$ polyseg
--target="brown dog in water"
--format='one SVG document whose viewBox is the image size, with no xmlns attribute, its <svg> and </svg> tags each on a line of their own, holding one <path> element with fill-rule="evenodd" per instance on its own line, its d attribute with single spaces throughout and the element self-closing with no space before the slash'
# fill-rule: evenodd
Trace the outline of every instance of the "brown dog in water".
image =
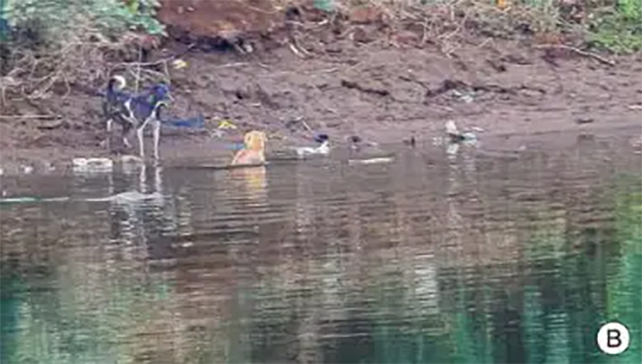
<svg viewBox="0 0 642 364">
<path fill-rule="evenodd" d="M 261 165 L 265 164 L 265 157 L 264 152 L 267 139 L 265 133 L 253 130 L 245 134 L 244 140 L 245 148 L 237 152 L 231 163 L 232 166 L 247 165 Z"/>
</svg>

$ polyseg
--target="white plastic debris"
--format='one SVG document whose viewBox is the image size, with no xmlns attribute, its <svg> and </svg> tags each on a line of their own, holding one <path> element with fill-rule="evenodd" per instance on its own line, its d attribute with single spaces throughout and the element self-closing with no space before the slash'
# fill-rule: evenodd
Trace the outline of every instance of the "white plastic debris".
<svg viewBox="0 0 642 364">
<path fill-rule="evenodd" d="M 121 162 L 125 164 L 135 164 L 142 163 L 142 159 L 140 157 L 131 155 L 123 155 L 121 158 Z"/>
<path fill-rule="evenodd" d="M 111 159 L 105 158 L 76 158 L 72 160 L 73 170 L 76 172 L 110 172 L 113 167 L 113 163 Z"/>
<path fill-rule="evenodd" d="M 330 150 L 330 148 L 327 141 L 318 146 L 319 147 L 296 147 L 295 149 L 297 153 L 298 156 L 302 158 L 308 155 L 325 155 L 329 154 Z"/>
<path fill-rule="evenodd" d="M 388 163 L 393 161 L 393 158 L 389 157 L 381 157 L 377 158 L 373 158 L 360 160 L 349 160 L 349 164 L 371 164 Z"/>
<path fill-rule="evenodd" d="M 46 161 L 44 161 L 43 164 L 43 168 L 44 172 L 50 172 L 55 171 L 55 167 L 52 162 Z"/>
<path fill-rule="evenodd" d="M 33 172 L 34 168 L 31 166 L 25 165 L 21 165 L 20 167 L 21 171 L 25 174 L 31 174 Z"/>
<path fill-rule="evenodd" d="M 456 155 L 459 149 L 459 144 L 455 143 L 450 143 L 452 144 L 449 144 L 446 151 L 449 157 L 452 157 Z M 448 158 L 451 159 L 452 161 L 452 158 Z"/>
</svg>

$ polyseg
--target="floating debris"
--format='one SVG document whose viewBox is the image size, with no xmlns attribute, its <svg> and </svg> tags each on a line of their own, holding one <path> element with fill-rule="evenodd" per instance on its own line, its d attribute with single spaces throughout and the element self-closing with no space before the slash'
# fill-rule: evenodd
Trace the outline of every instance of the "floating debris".
<svg viewBox="0 0 642 364">
<path fill-rule="evenodd" d="M 11 198 L 1 198 L 0 200 L 0 204 L 8 204 L 23 203 L 27 203 L 38 202 L 39 200 L 38 198 L 32 197 L 13 197 Z"/>
<path fill-rule="evenodd" d="M 34 168 L 31 166 L 26 165 L 22 165 L 21 164 L 20 169 L 24 174 L 31 174 L 33 172 Z"/>
<path fill-rule="evenodd" d="M 53 202 L 63 202 L 71 200 L 69 197 L 62 197 L 44 198 L 25 196 L 23 197 L 18 197 L 0 198 L 0 204 L 7 204 L 30 203 Z"/>
<path fill-rule="evenodd" d="M 124 155 L 122 156 L 121 157 L 121 162 L 124 164 L 135 164 L 142 163 L 143 161 L 140 157 L 132 155 Z"/>
<path fill-rule="evenodd" d="M 218 128 L 219 129 L 237 129 L 238 127 L 230 121 L 228 120 L 223 120 L 219 123 Z"/>
<path fill-rule="evenodd" d="M 111 159 L 105 158 L 74 158 L 72 162 L 74 172 L 110 172 L 113 167 L 113 163 Z"/>
<path fill-rule="evenodd" d="M 172 64 L 175 69 L 181 69 L 186 67 L 188 63 L 181 59 L 177 59 L 173 61 Z"/>
<path fill-rule="evenodd" d="M 129 191 L 105 197 L 79 199 L 79 201 L 96 202 L 134 203 L 136 202 L 153 199 L 162 199 L 163 195 L 157 192 L 146 194 L 136 191 Z M 0 198 L 0 204 L 36 203 L 53 202 L 62 202 L 71 201 L 71 197 L 58 197 L 44 198 L 28 196 L 21 197 Z"/>
<path fill-rule="evenodd" d="M 349 164 L 371 164 L 388 163 L 393 161 L 393 157 L 377 157 L 379 158 L 374 158 L 359 160 L 349 160 Z"/>
<path fill-rule="evenodd" d="M 142 193 L 136 190 L 128 191 L 106 197 L 98 198 L 86 198 L 82 201 L 95 202 L 107 202 L 107 201 L 119 203 L 127 203 L 138 202 L 153 199 L 158 199 L 163 198 L 163 195 L 158 192 L 149 193 L 149 194 Z"/>
</svg>

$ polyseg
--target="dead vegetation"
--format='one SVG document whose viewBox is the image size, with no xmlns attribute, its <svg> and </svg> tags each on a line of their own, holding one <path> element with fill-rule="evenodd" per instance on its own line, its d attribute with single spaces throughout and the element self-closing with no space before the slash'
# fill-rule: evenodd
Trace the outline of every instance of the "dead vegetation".
<svg viewBox="0 0 642 364">
<path fill-rule="evenodd" d="M 9 70 L 0 77 L 0 90 L 2 94 L 2 106 L 9 107 L 12 101 L 25 101 L 36 104 L 38 100 L 49 98 L 54 94 L 61 95 L 65 99 L 73 89 L 82 89 L 90 92 L 98 90 L 109 76 L 115 72 L 130 73 L 136 80 L 155 79 L 167 79 L 166 67 L 163 62 L 144 63 L 145 49 L 155 46 L 153 38 L 132 33 L 126 34 L 117 42 L 110 41 L 98 33 L 80 32 L 69 36 L 63 46 L 56 49 L 52 47 L 44 49 L 22 48 L 17 47 L 11 50 L 10 55 L 6 60 Z"/>
</svg>

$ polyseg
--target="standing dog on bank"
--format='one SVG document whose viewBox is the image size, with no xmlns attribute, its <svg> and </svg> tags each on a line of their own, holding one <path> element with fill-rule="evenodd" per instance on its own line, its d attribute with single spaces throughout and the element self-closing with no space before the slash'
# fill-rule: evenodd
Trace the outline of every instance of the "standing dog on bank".
<svg viewBox="0 0 642 364">
<path fill-rule="evenodd" d="M 154 141 L 154 157 L 159 160 L 159 144 L 160 140 L 161 112 L 166 106 L 166 100 L 170 98 L 168 85 L 162 84 L 156 84 L 149 89 L 137 95 L 133 95 L 123 91 L 126 84 L 125 79 L 118 75 L 111 78 L 108 83 L 103 103 L 103 111 L 106 121 L 106 128 L 109 135 L 107 140 L 110 140 L 114 121 L 121 125 L 123 142 L 128 149 L 131 145 L 127 139 L 132 129 L 135 129 L 139 145 L 139 156 L 144 159 L 144 152 L 143 137 L 144 129 L 148 124 L 152 124 Z M 109 141 L 106 145 L 110 146 Z"/>
</svg>

